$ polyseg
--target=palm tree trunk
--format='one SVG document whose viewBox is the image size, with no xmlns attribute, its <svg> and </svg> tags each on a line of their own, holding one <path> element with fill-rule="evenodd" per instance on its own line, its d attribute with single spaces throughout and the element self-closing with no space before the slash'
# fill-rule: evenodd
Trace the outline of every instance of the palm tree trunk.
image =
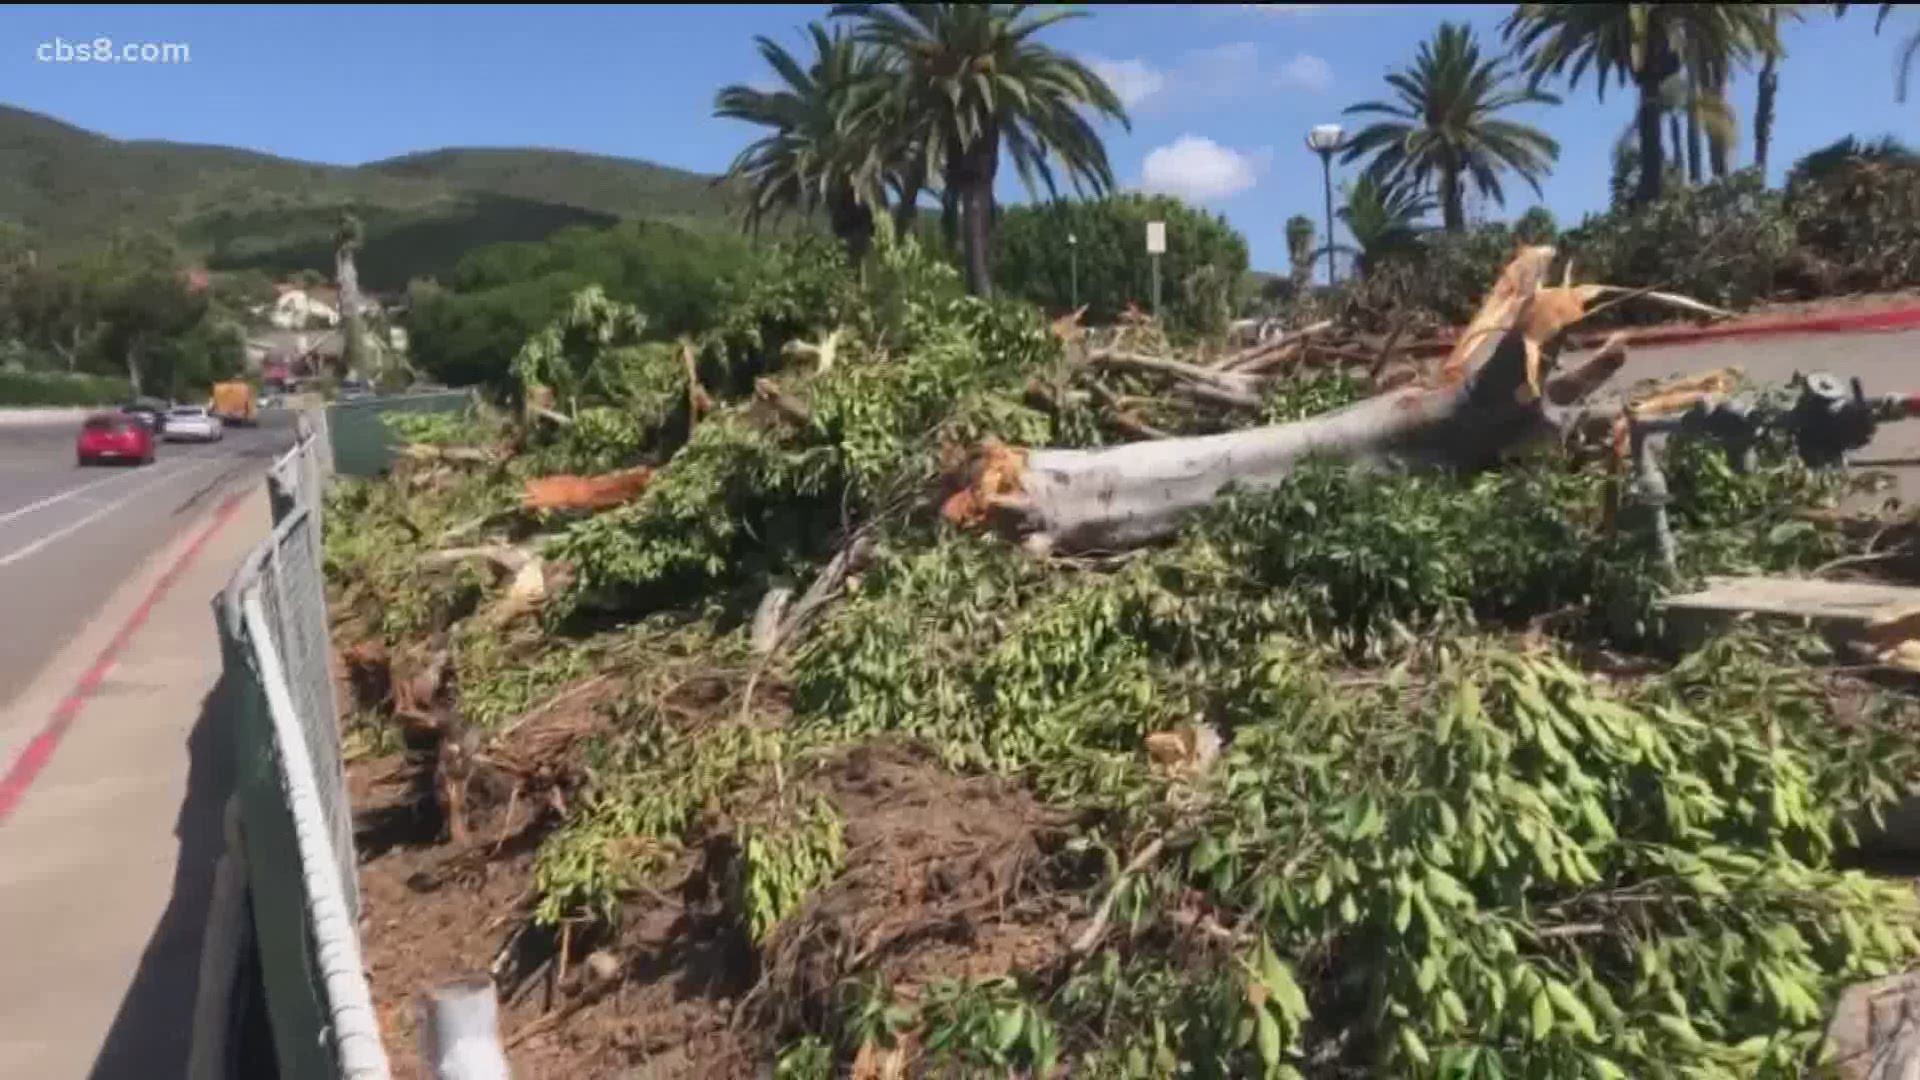
<svg viewBox="0 0 1920 1080">
<path fill-rule="evenodd" d="M 950 176 L 941 193 L 942 209 L 942 235 L 950 251 L 959 249 L 959 196 Z"/>
<path fill-rule="evenodd" d="M 844 246 L 850 259 L 856 263 L 863 259 L 870 247 L 873 230 L 872 212 L 850 192 L 841 192 L 835 196 L 830 211 L 830 223 L 836 237 Z"/>
<path fill-rule="evenodd" d="M 1726 131 L 1724 137 L 1718 137 L 1709 132 L 1707 138 L 1707 147 L 1710 172 L 1715 180 L 1724 179 L 1730 171 L 1730 154 L 1732 147 L 1732 132 Z M 1716 100 L 1725 103 L 1727 99 L 1725 78 L 1721 77 L 1711 88 Z"/>
<path fill-rule="evenodd" d="M 893 212 L 896 237 L 904 237 L 910 232 L 917 218 L 917 200 L 926 183 L 926 169 L 923 156 L 916 155 L 914 160 L 908 167 L 902 179 L 899 201 Z"/>
<path fill-rule="evenodd" d="M 969 177 L 961 194 L 961 223 L 964 231 L 965 265 L 969 292 L 974 296 L 989 298 L 992 294 L 990 245 L 992 228 L 991 174 L 979 177 Z"/>
<path fill-rule="evenodd" d="M 1633 202 L 1637 206 L 1645 206 L 1660 198 L 1665 162 L 1664 146 L 1661 128 L 1661 106 L 1658 81 L 1643 79 L 1638 90 L 1640 94 L 1636 117 L 1639 146 L 1639 173 Z"/>
<path fill-rule="evenodd" d="M 1698 185 L 1703 181 L 1702 166 L 1702 134 L 1698 115 L 1699 101 L 1697 89 L 1691 80 L 1688 81 L 1687 114 L 1685 120 L 1686 156 L 1688 183 Z"/>
<path fill-rule="evenodd" d="M 1775 55 L 1769 54 L 1764 60 L 1758 79 L 1757 97 L 1754 120 L 1755 154 L 1754 162 L 1764 181 L 1767 169 L 1778 84 Z"/>
<path fill-rule="evenodd" d="M 1440 185 L 1444 228 L 1447 232 L 1454 233 L 1463 232 L 1465 227 L 1463 199 L 1463 188 L 1458 171 L 1443 171 L 1440 175 Z"/>
<path fill-rule="evenodd" d="M 998 131 L 989 126 L 976 135 L 972 145 L 949 156 L 953 163 L 951 187 L 957 191 L 964 244 L 964 262 L 969 292 L 974 296 L 989 298 L 992 294 L 991 267 L 991 240 L 993 228 L 993 183 L 997 168 Z"/>
<path fill-rule="evenodd" d="M 1755 166 L 1759 169 L 1762 183 L 1765 184 L 1778 83 L 1777 66 L 1777 54 L 1770 49 L 1764 57 L 1758 78 L 1757 97 L 1754 118 L 1755 144 Z M 1777 38 L 1778 30 L 1778 9 L 1769 5 L 1767 18 L 1769 31 Z"/>
</svg>

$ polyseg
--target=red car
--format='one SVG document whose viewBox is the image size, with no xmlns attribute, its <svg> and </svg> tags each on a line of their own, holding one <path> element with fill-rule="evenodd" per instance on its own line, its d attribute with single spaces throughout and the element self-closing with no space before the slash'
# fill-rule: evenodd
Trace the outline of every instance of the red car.
<svg viewBox="0 0 1920 1080">
<path fill-rule="evenodd" d="M 151 429 L 136 416 L 121 414 L 99 414 L 85 420 L 77 440 L 76 449 L 78 464 L 82 466 L 107 461 L 118 461 L 149 464 L 155 459 L 155 441 Z"/>
</svg>

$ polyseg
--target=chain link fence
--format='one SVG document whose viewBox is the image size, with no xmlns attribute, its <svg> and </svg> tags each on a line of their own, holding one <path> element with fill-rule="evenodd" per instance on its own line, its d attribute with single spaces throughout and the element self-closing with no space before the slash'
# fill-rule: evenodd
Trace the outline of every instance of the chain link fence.
<svg viewBox="0 0 1920 1080">
<path fill-rule="evenodd" d="M 352 816 L 342 760 L 322 569 L 322 494 L 332 461 L 324 413 L 303 413 L 297 444 L 268 470 L 273 534 L 252 552 L 216 601 L 232 735 L 237 755 L 235 803 L 260 974 L 281 1080 L 385 1080 L 389 1069 L 361 960 L 357 927 L 359 908 Z"/>
<path fill-rule="evenodd" d="M 474 405 L 474 395 L 465 389 L 388 395 L 332 403 L 326 410 L 325 422 L 331 429 L 329 447 L 335 458 L 337 471 L 341 476 L 366 477 L 379 475 L 387 469 L 400 442 L 383 419 L 388 414 L 464 413 Z"/>
</svg>

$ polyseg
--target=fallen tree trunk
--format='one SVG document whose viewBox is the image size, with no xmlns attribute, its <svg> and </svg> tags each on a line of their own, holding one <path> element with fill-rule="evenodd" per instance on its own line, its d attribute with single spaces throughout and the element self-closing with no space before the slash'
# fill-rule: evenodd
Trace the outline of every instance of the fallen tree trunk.
<svg viewBox="0 0 1920 1080">
<path fill-rule="evenodd" d="M 1525 249 L 1510 263 L 1453 353 L 1430 379 L 1398 388 L 1332 413 L 1296 422 L 1214 435 L 1159 440 L 1091 450 L 1021 450 L 990 444 L 976 454 L 967 484 L 942 507 L 946 518 L 962 526 L 991 524 L 1023 538 L 1035 552 L 1088 552 L 1120 550 L 1171 533 L 1187 514 L 1217 499 L 1230 488 L 1261 489 L 1280 483 L 1308 458 L 1326 458 L 1360 466 L 1473 468 L 1487 465 L 1529 442 L 1563 433 L 1580 415 L 1575 406 L 1619 369 L 1626 357 L 1623 336 L 1617 335 L 1580 369 L 1541 387 L 1542 372 L 1565 330 L 1582 317 L 1587 300 L 1613 290 L 1600 286 L 1540 288 L 1553 248 Z"/>
<path fill-rule="evenodd" d="M 1519 405 L 1513 397 L 1514 384 L 1480 381 L 1466 387 L 1405 387 L 1313 419 L 1216 435 L 1127 444 L 1099 450 L 1040 450 L 1027 453 L 1018 477 L 1018 494 L 994 498 L 994 508 L 1015 514 L 1014 531 L 1033 537 L 1032 544 L 1049 551 L 1113 550 L 1152 540 L 1173 530 L 1182 516 L 1217 499 L 1229 485 L 1255 490 L 1276 485 L 1309 457 L 1323 457 L 1361 466 L 1432 467 L 1478 467 L 1534 439 L 1558 435 L 1571 420 L 1572 410 L 1546 404 Z M 1618 347 L 1593 358 L 1609 374 L 1624 362 L 1626 349 Z"/>
</svg>

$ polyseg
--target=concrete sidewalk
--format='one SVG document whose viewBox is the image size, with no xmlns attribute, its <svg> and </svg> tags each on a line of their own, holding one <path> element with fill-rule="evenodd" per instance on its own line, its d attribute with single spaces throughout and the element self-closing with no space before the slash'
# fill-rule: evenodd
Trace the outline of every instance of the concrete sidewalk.
<svg viewBox="0 0 1920 1080">
<path fill-rule="evenodd" d="M 220 676 L 221 660 L 211 601 L 270 526 L 266 494 L 256 474 L 240 482 L 227 513 L 204 514 L 133 575 L 0 719 L 0 956 L 7 958 L 0 984 L 0 1076 L 56 1080 L 90 1077 L 179 1077 L 185 1073 L 203 933 L 215 862 L 223 846 L 222 807 L 231 785 L 231 751 L 208 708 Z M 33 632 L 31 612 L 10 613 L 9 632 Z"/>
</svg>

